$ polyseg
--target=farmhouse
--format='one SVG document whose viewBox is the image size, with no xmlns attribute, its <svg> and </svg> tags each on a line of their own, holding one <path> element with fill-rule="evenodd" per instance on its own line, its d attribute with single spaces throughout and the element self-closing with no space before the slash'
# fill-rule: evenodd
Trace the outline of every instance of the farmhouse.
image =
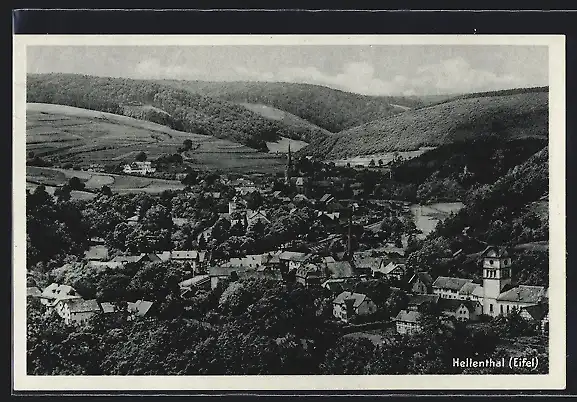
<svg viewBox="0 0 577 402">
<path fill-rule="evenodd" d="M 421 313 L 417 311 L 409 310 L 401 310 L 393 320 L 396 325 L 396 329 L 399 334 L 404 334 L 411 335 L 420 332 L 422 328 L 419 321 L 421 317 Z"/>
<path fill-rule="evenodd" d="M 364 294 L 347 291 L 344 291 L 333 300 L 333 314 L 335 318 L 347 323 L 355 320 L 359 316 L 366 316 L 375 313 L 377 309 L 376 305 L 369 297 Z"/>
<path fill-rule="evenodd" d="M 463 286 L 467 283 L 472 282 L 472 279 L 465 279 L 449 277 L 440 276 L 432 283 L 433 293 L 438 294 L 441 298 L 452 299 L 457 299 L 459 292 Z"/>
<path fill-rule="evenodd" d="M 184 264 L 187 263 L 189 264 L 193 272 L 197 273 L 203 270 L 206 259 L 206 251 L 184 250 L 175 250 L 170 252 L 170 260 L 173 261 Z"/>
<path fill-rule="evenodd" d="M 48 307 L 53 307 L 61 300 L 78 299 L 82 298 L 75 289 L 68 285 L 61 285 L 53 283 L 47 287 L 43 290 L 40 296 L 42 304 Z"/>
<path fill-rule="evenodd" d="M 306 287 L 313 286 L 318 286 L 322 283 L 326 276 L 321 268 L 314 264 L 308 264 L 301 267 L 296 270 L 296 282 L 300 283 Z"/>
<path fill-rule="evenodd" d="M 409 296 L 409 302 L 408 300 L 407 310 L 416 311 L 422 312 L 421 311 L 428 306 L 427 305 L 435 309 L 439 303 L 440 298 L 439 295 L 429 294 L 415 294 Z"/>
<path fill-rule="evenodd" d="M 374 277 L 383 276 L 390 280 L 394 280 L 399 281 L 404 277 L 406 271 L 406 267 L 404 263 L 392 261 L 385 265 L 384 264 L 384 259 L 378 267 L 372 271 Z"/>
<path fill-rule="evenodd" d="M 410 278 L 408 282 L 411 292 L 419 294 L 429 294 L 434 292 L 432 287 L 433 281 L 430 275 L 426 272 L 417 272 Z"/>
<path fill-rule="evenodd" d="M 149 161 L 140 162 L 136 161 L 131 163 L 124 165 L 123 172 L 127 174 L 138 174 L 145 175 L 156 172 L 156 168 L 151 165 L 153 164 Z"/>
<path fill-rule="evenodd" d="M 133 319 L 136 317 L 143 317 L 150 316 L 152 311 L 152 307 L 154 304 L 152 301 L 138 300 L 135 302 L 127 302 L 127 310 L 130 315 L 129 319 Z"/>
<path fill-rule="evenodd" d="M 454 317 L 456 320 L 464 322 L 477 320 L 482 311 L 481 303 L 477 301 L 450 299 L 440 299 L 439 306 L 442 312 L 445 316 Z"/>
<path fill-rule="evenodd" d="M 55 310 L 60 317 L 62 317 L 67 325 L 72 323 L 79 324 L 85 323 L 87 321 L 95 315 L 101 312 L 100 306 L 96 300 L 70 299 L 61 299 L 56 305 Z"/>
</svg>

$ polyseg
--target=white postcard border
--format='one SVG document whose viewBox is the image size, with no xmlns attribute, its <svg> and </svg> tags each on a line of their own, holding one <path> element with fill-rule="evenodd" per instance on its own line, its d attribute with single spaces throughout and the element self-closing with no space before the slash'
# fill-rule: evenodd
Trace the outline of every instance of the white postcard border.
<svg viewBox="0 0 577 402">
<path fill-rule="evenodd" d="M 13 40 L 13 215 L 13 390 L 18 391 L 139 391 L 148 390 L 165 391 L 210 390 L 375 390 L 521 390 L 564 389 L 566 372 L 565 221 L 565 37 L 561 35 L 226 35 L 14 35 Z M 25 176 L 26 46 L 158 46 L 281 45 L 340 45 L 529 45 L 549 47 L 549 100 L 550 250 L 550 326 L 549 359 L 550 373 L 546 375 L 433 375 L 313 376 L 27 376 L 26 371 L 26 257 Z"/>
</svg>

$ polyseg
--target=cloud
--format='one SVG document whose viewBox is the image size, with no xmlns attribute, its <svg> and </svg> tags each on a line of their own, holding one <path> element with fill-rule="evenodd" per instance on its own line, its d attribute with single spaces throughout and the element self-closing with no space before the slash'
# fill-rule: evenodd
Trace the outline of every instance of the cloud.
<svg viewBox="0 0 577 402">
<path fill-rule="evenodd" d="M 333 75 L 324 73 L 314 67 L 295 67 L 281 69 L 276 76 L 279 80 L 291 82 L 303 82 L 324 85 L 340 89 L 368 95 L 404 95 L 443 94 L 493 90 L 524 86 L 530 85 L 520 77 L 510 74 L 498 75 L 492 72 L 473 68 L 465 59 L 460 57 L 445 60 L 439 63 L 421 66 L 413 74 L 399 75 L 387 80 L 375 76 L 375 68 L 372 64 L 355 62 L 344 65 L 341 73 Z"/>
<path fill-rule="evenodd" d="M 200 75 L 201 71 L 193 67 L 184 65 L 165 65 L 156 59 L 148 59 L 140 62 L 136 65 L 134 73 L 138 78 L 159 79 L 164 79 L 168 78 L 177 79 L 194 79 Z"/>
<path fill-rule="evenodd" d="M 340 72 L 332 74 L 320 70 L 313 66 L 283 67 L 276 71 L 262 71 L 241 65 L 226 66 L 216 71 L 203 71 L 189 65 L 182 64 L 170 65 L 164 64 L 157 59 L 143 60 L 136 65 L 134 74 L 140 78 L 156 78 L 189 79 L 227 81 L 240 80 L 272 82 L 276 81 L 315 84 L 367 95 L 402 95 L 406 96 L 417 95 L 461 93 L 531 86 L 520 77 L 512 74 L 497 74 L 493 72 L 472 67 L 468 61 L 461 57 L 455 57 L 433 64 L 420 66 L 414 72 L 390 77 L 379 77 L 377 73 L 379 66 L 366 62 L 352 62 L 344 64 Z"/>
</svg>

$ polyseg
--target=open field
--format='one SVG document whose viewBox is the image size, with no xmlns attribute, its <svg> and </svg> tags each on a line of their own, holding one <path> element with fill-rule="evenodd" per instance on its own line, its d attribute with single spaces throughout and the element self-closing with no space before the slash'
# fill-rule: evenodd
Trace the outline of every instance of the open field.
<svg viewBox="0 0 577 402">
<path fill-rule="evenodd" d="M 413 218 L 416 226 L 422 233 L 418 237 L 424 238 L 431 232 L 434 230 L 439 221 L 446 219 L 451 213 L 455 213 L 462 209 L 464 205 L 458 201 L 453 203 L 437 203 L 426 205 L 415 204 L 410 206 L 410 210 L 413 215 Z"/>
<path fill-rule="evenodd" d="M 109 186 L 113 192 L 142 192 L 157 193 L 166 190 L 177 190 L 185 187 L 178 181 L 168 180 L 153 178 L 121 175 L 71 170 L 53 168 L 35 167 L 27 166 L 27 180 L 34 183 L 41 183 L 48 186 L 61 186 L 68 182 L 71 177 L 77 177 L 84 183 L 87 190 L 98 190 L 104 185 Z"/>
<path fill-rule="evenodd" d="M 365 155 L 348 158 L 332 160 L 337 166 L 344 166 L 349 163 L 353 166 L 368 166 L 373 159 L 377 167 L 380 161 L 382 161 L 384 166 L 391 163 L 397 155 L 405 160 L 408 160 L 419 156 L 430 150 L 435 149 L 435 147 L 422 147 L 418 149 L 411 151 L 388 152 L 370 155 Z"/>
<path fill-rule="evenodd" d="M 164 154 L 174 154 L 182 145 L 184 140 L 188 139 L 192 141 L 192 150 L 187 153 L 188 163 L 199 169 L 219 169 L 223 170 L 240 167 L 242 169 L 259 171 L 282 170 L 284 160 L 258 152 L 254 149 L 228 140 L 220 139 L 207 135 L 193 134 L 174 130 L 159 124 L 118 115 L 60 105 L 27 103 L 27 151 L 31 151 L 45 159 L 58 163 L 72 162 L 82 167 L 93 163 L 108 164 L 121 164 L 134 160 L 135 154 L 141 151 L 146 152 L 150 160 Z"/>
<path fill-rule="evenodd" d="M 80 200 L 90 200 L 96 197 L 96 194 L 88 192 L 82 191 L 71 191 L 71 199 Z M 38 186 L 36 183 L 26 182 L 26 189 L 31 191 L 35 190 Z M 51 186 L 45 186 L 46 192 L 53 195 L 57 187 Z"/>
<path fill-rule="evenodd" d="M 289 145 L 290 143 L 291 152 L 295 152 L 309 144 L 305 142 L 297 140 L 290 139 L 285 137 L 281 137 L 280 141 L 274 142 L 268 142 L 266 143 L 270 153 L 287 153 Z"/>
</svg>

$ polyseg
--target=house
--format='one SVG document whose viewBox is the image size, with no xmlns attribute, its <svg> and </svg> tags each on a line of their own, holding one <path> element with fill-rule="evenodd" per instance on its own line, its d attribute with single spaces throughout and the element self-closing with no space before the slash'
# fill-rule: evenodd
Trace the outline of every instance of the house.
<svg viewBox="0 0 577 402">
<path fill-rule="evenodd" d="M 373 268 L 372 272 L 374 277 L 383 276 L 390 280 L 394 280 L 399 281 L 403 278 L 406 272 L 406 265 L 400 262 L 390 261 L 386 266 L 383 259 L 377 270 Z"/>
<path fill-rule="evenodd" d="M 209 278 L 210 276 L 211 289 L 215 289 L 220 281 L 224 279 L 228 280 L 229 279 L 234 281 L 238 279 L 239 274 L 247 270 L 247 268 L 243 267 L 209 267 L 208 270 Z"/>
<path fill-rule="evenodd" d="M 429 294 L 434 292 L 432 287 L 433 281 L 430 275 L 426 272 L 417 272 L 409 279 L 408 283 L 410 292 L 420 294 Z"/>
<path fill-rule="evenodd" d="M 136 161 L 131 163 L 124 165 L 123 172 L 127 174 L 139 174 L 144 175 L 156 172 L 156 168 L 151 165 L 153 164 L 149 161 L 140 162 Z"/>
<path fill-rule="evenodd" d="M 189 264 L 193 272 L 197 273 L 203 271 L 207 256 L 205 251 L 187 250 L 175 250 L 170 252 L 170 260 L 175 262 L 184 264 L 187 263 Z"/>
<path fill-rule="evenodd" d="M 280 198 L 282 193 L 280 190 L 277 190 L 272 193 L 272 197 L 276 198 Z"/>
<path fill-rule="evenodd" d="M 337 261 L 331 262 L 326 264 L 329 274 L 331 278 L 351 278 L 357 276 L 354 268 L 350 261 Z"/>
<path fill-rule="evenodd" d="M 243 267 L 251 269 L 256 269 L 261 268 L 266 266 L 269 260 L 273 258 L 271 254 L 266 253 L 264 254 L 248 255 L 244 257 L 231 258 L 225 263 L 220 266 L 223 267 Z"/>
<path fill-rule="evenodd" d="M 72 323 L 81 324 L 86 322 L 95 315 L 101 312 L 100 306 L 96 300 L 84 300 L 80 298 L 76 299 L 62 299 L 58 301 L 55 307 L 55 310 L 60 317 L 62 317 L 67 325 Z"/>
<path fill-rule="evenodd" d="M 228 207 L 228 212 L 230 216 L 236 212 L 242 212 L 246 210 L 247 208 L 247 202 L 243 199 L 239 197 L 236 196 L 229 202 Z"/>
<path fill-rule="evenodd" d="M 75 289 L 68 285 L 61 285 L 54 283 L 52 283 L 43 290 L 40 296 L 41 302 L 44 305 L 48 307 L 53 307 L 57 304 L 59 300 L 78 299 L 82 298 Z"/>
<path fill-rule="evenodd" d="M 364 294 L 347 291 L 342 291 L 333 301 L 333 313 L 334 317 L 346 323 L 354 321 L 357 316 L 367 316 L 376 312 L 377 308 L 374 302 L 369 297 Z"/>
<path fill-rule="evenodd" d="M 543 330 L 543 322 L 546 321 L 548 322 L 548 317 L 549 307 L 548 303 L 540 303 L 538 304 L 521 308 L 519 311 L 520 316 L 526 320 L 534 324 Z"/>
<path fill-rule="evenodd" d="M 93 261 L 88 261 L 87 266 L 97 268 L 122 269 L 126 265 L 122 262 L 114 261 L 101 261 L 91 260 Z"/>
<path fill-rule="evenodd" d="M 114 262 L 124 264 L 132 263 L 153 262 L 158 262 L 162 260 L 155 254 L 151 253 L 142 253 L 139 255 L 131 255 L 117 256 L 110 260 L 110 262 Z"/>
<path fill-rule="evenodd" d="M 482 305 L 477 301 L 453 299 L 449 299 L 441 298 L 439 301 L 439 307 L 443 315 L 450 317 L 454 317 L 457 321 L 465 322 L 470 321 L 476 321 L 482 313 Z"/>
<path fill-rule="evenodd" d="M 427 305 L 435 309 L 439 303 L 440 297 L 439 295 L 418 293 L 418 294 L 409 295 L 409 299 L 407 307 L 407 310 L 413 311 L 417 311 L 422 312 L 423 309 L 427 308 L 426 304 Z"/>
<path fill-rule="evenodd" d="M 93 245 L 86 251 L 84 255 L 84 259 L 90 261 L 105 261 L 109 259 L 108 247 L 107 247 L 103 245 Z"/>
<path fill-rule="evenodd" d="M 472 282 L 472 279 L 465 279 L 449 277 L 440 276 L 432 283 L 433 293 L 435 294 L 439 294 L 441 298 L 454 299 L 458 299 L 459 292 L 464 285 L 468 283 Z"/>
<path fill-rule="evenodd" d="M 256 210 L 258 211 L 249 211 L 246 215 L 246 220 L 248 225 L 256 224 L 258 222 L 263 223 L 261 224 L 267 225 L 271 223 L 271 222 L 268 218 L 266 212 L 265 212 L 261 210 Z"/>
<path fill-rule="evenodd" d="M 482 290 L 482 286 L 480 284 L 469 282 L 464 284 L 462 288 L 458 292 L 457 298 L 463 300 L 469 300 L 478 301 L 482 302 L 483 298 Z"/>
<path fill-rule="evenodd" d="M 308 185 L 308 179 L 305 177 L 297 177 L 294 183 L 295 183 L 296 191 L 300 193 L 300 194 L 304 194 L 307 193 L 308 188 L 307 183 Z"/>
<path fill-rule="evenodd" d="M 324 271 L 318 266 L 314 264 L 307 264 L 297 269 L 295 274 L 296 282 L 300 283 L 306 287 L 313 286 L 320 286 L 323 281 L 326 277 Z"/>
<path fill-rule="evenodd" d="M 499 294 L 495 300 L 496 304 L 500 309 L 495 308 L 494 310 L 489 309 L 489 315 L 506 315 L 510 313 L 513 307 L 520 311 L 525 308 L 539 304 L 544 301 L 544 295 L 545 291 L 544 287 L 539 286 L 520 285 L 505 291 Z"/>
<path fill-rule="evenodd" d="M 116 304 L 108 302 L 102 302 L 101 304 L 100 302 L 100 307 L 103 314 L 113 314 L 118 313 L 121 311 Z"/>
<path fill-rule="evenodd" d="M 409 310 L 401 310 L 393 320 L 395 323 L 397 332 L 400 334 L 412 335 L 421 331 L 422 328 L 420 323 L 421 313 L 417 311 Z"/>
<path fill-rule="evenodd" d="M 187 294 L 192 293 L 193 289 L 198 289 L 209 290 L 211 289 L 210 282 L 211 284 L 210 277 L 207 273 L 206 275 L 199 275 L 189 279 L 183 281 L 179 283 L 179 285 L 181 292 L 181 296 L 186 297 Z"/>
<path fill-rule="evenodd" d="M 296 270 L 302 266 L 310 260 L 312 256 L 308 254 L 300 252 L 287 251 L 283 251 L 278 257 L 281 263 L 282 268 L 289 271 Z"/>
<path fill-rule="evenodd" d="M 381 265 L 384 259 L 381 257 L 362 256 L 362 255 L 355 254 L 353 257 L 353 262 L 355 269 L 356 273 L 360 275 L 372 275 L 374 270 L 378 269 Z"/>
<path fill-rule="evenodd" d="M 152 312 L 152 307 L 154 304 L 153 302 L 141 300 L 137 300 L 136 302 L 127 302 L 127 309 L 132 319 L 136 317 L 143 317 L 150 316 Z"/>
</svg>

